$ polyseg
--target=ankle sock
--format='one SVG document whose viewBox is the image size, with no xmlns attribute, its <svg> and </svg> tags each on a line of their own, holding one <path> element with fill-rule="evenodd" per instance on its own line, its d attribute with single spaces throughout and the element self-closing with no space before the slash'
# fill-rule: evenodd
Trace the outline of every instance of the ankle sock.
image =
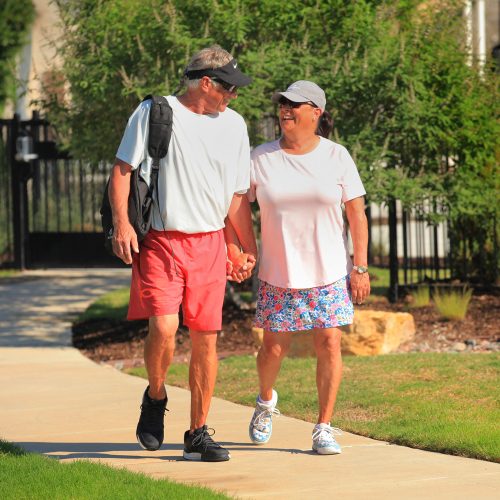
<svg viewBox="0 0 500 500">
<path fill-rule="evenodd" d="M 274 397 L 275 396 L 275 392 L 273 390 L 273 398 L 272 400 L 266 401 L 262 400 L 262 399 L 259 393 L 258 397 L 258 401 L 259 403 L 267 406 L 271 406 L 276 404 L 276 400 L 278 399 Z"/>
</svg>

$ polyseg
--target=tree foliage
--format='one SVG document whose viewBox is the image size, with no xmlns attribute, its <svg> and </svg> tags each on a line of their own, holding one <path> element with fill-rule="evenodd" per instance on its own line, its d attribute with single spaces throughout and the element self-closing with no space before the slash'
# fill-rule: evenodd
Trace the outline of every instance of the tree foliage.
<svg viewBox="0 0 500 500">
<path fill-rule="evenodd" d="M 299 79 L 312 79 L 325 89 L 335 120 L 334 138 L 347 146 L 357 162 L 371 201 L 385 202 L 396 197 L 407 207 L 415 207 L 427 200 L 444 209 L 457 239 L 475 237 L 467 252 L 482 261 L 477 268 L 482 274 L 492 263 L 496 246 L 499 135 L 498 108 L 498 76 L 486 68 L 481 75 L 476 66 L 468 64 L 462 0 L 423 2 L 415 0 L 289 0 L 285 6 L 277 0 L 58 0 L 65 33 L 59 50 L 64 60 L 61 82 L 70 87 L 65 103 L 48 95 L 45 105 L 75 155 L 95 160 L 113 159 L 127 117 L 142 97 L 150 92 L 170 93 L 175 91 L 190 54 L 215 42 L 230 51 L 255 81 L 243 90 L 233 106 L 247 119 L 253 145 L 263 141 L 262 121 L 276 113 L 269 99 L 272 93 Z M 431 224 L 443 216 L 441 209 L 427 214 Z"/>
<path fill-rule="evenodd" d="M 13 97 L 15 93 L 15 81 L 16 65 L 15 58 L 19 51 L 23 46 L 26 40 L 26 35 L 34 17 L 34 8 L 31 0 L 3 0 L 0 6 L 0 111 L 6 100 Z"/>
</svg>

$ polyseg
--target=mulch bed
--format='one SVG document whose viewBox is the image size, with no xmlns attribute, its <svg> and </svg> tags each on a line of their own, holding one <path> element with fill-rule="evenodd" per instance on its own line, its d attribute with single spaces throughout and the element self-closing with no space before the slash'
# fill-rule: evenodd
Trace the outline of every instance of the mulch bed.
<svg viewBox="0 0 500 500">
<path fill-rule="evenodd" d="M 399 352 L 421 351 L 454 352 L 464 350 L 479 352 L 500 350 L 500 297 L 496 295 L 475 295 L 471 300 L 466 318 L 461 321 L 442 321 L 432 306 L 415 309 L 409 309 L 406 303 L 391 304 L 382 298 L 376 302 L 357 307 L 364 309 L 371 309 L 398 312 L 410 312 L 414 317 L 416 328 L 416 334 L 413 340 L 401 346 Z M 147 334 L 147 321 L 111 321 L 91 321 L 74 325 L 73 330 L 73 345 L 89 358 L 99 363 L 108 363 L 120 368 L 143 365 L 143 351 L 144 339 Z M 255 354 L 258 348 L 253 339 L 251 329 L 254 312 L 250 310 L 241 310 L 230 301 L 225 302 L 223 314 L 223 329 L 218 335 L 218 352 L 220 358 L 238 354 Z M 177 333 L 175 361 L 187 363 L 191 346 L 187 328 L 181 327 Z"/>
</svg>

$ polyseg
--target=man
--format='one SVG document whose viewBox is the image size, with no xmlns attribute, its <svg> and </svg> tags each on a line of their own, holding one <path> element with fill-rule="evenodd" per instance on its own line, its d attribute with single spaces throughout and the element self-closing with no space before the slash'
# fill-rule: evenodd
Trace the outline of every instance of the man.
<svg viewBox="0 0 500 500">
<path fill-rule="evenodd" d="M 257 254 L 249 205 L 245 194 L 249 186 L 249 142 L 245 122 L 241 116 L 226 106 L 237 97 L 238 88 L 249 84 L 252 80 L 242 73 L 233 57 L 219 46 L 215 45 L 199 52 L 192 58 L 185 72 L 184 81 L 187 88 L 183 95 L 166 97 L 173 111 L 173 129 L 167 156 L 161 161 L 158 186 L 158 203 L 155 208 L 152 229 L 139 247 L 136 235 L 128 220 L 127 205 L 131 169 L 141 168 L 141 175 L 148 179 L 152 161 L 147 152 L 148 122 L 150 101 L 142 102 L 129 119 L 111 175 L 110 196 L 115 230 L 113 250 L 125 263 L 132 264 L 132 279 L 128 319 L 149 318 L 149 332 L 145 342 L 144 356 L 149 382 L 142 399 L 141 413 L 136 433 L 139 444 L 150 451 L 160 449 L 164 436 L 164 414 L 168 400 L 164 383 L 174 352 L 179 307 L 182 303 L 184 324 L 189 327 L 192 347 L 189 375 L 191 394 L 190 428 L 184 435 L 184 459 L 216 462 L 230 460 L 229 452 L 213 441 L 207 429 L 206 422 L 217 373 L 216 332 L 221 329 L 222 309 L 226 280 L 226 260 L 230 276 L 237 280 L 248 277 L 255 264 Z M 226 215 L 237 235 L 244 252 L 231 248 L 227 256 L 223 231 Z"/>
</svg>

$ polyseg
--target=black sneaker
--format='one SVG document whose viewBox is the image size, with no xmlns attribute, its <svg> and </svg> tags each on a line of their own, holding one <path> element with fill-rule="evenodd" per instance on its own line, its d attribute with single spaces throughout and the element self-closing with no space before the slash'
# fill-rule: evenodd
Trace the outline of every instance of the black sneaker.
<svg viewBox="0 0 500 500">
<path fill-rule="evenodd" d="M 189 434 L 189 430 L 184 433 L 184 444 L 183 459 L 190 460 L 212 462 L 228 461 L 230 457 L 229 451 L 223 448 L 218 444 L 212 440 L 211 436 L 216 432 L 211 428 L 212 434 L 209 434 L 206 424 L 202 427 L 195 430 L 193 434 Z"/>
<path fill-rule="evenodd" d="M 145 391 L 142 401 L 140 418 L 136 430 L 136 436 L 139 443 L 142 448 L 151 451 L 156 451 L 161 447 L 164 437 L 164 415 L 168 399 L 167 397 L 162 400 L 154 400 L 148 396 L 149 385 Z"/>
</svg>

